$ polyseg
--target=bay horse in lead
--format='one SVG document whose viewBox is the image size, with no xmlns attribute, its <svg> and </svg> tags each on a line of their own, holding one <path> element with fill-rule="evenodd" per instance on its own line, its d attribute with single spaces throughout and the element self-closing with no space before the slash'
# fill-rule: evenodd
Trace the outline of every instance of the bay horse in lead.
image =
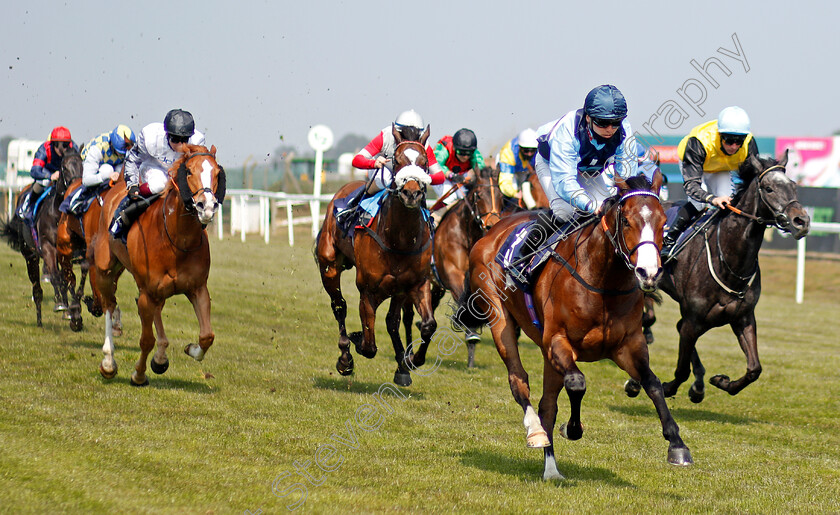
<svg viewBox="0 0 840 515">
<path fill-rule="evenodd" d="M 510 387 L 515 400 L 523 408 L 527 447 L 544 448 L 544 479 L 564 479 L 556 467 L 553 436 L 559 392 L 565 387 L 570 401 L 570 416 L 559 432 L 569 440 L 581 439 L 583 432 L 580 417 L 581 402 L 586 389 L 586 381 L 576 362 L 610 359 L 643 385 L 659 416 L 664 436 L 669 441 L 668 462 L 677 465 L 689 465 L 693 461 L 666 403 L 661 383 L 650 369 L 647 344 L 641 326 L 644 292 L 654 290 L 661 271 L 660 253 L 665 215 L 657 195 L 663 178 L 658 171 L 651 186 L 644 177 L 634 177 L 624 181 L 617 179 L 618 194 L 605 202 L 604 213 L 598 223 L 591 223 L 560 241 L 536 278 L 530 303 L 521 289 L 506 286 L 505 273 L 494 259 L 509 235 L 521 224 L 535 217 L 534 213 L 518 213 L 499 222 L 475 245 L 470 254 L 469 288 L 455 321 L 474 328 L 482 322 L 488 324 L 498 351 L 507 368 Z M 517 326 L 540 347 L 544 358 L 543 389 L 538 416 L 531 405 L 528 375 L 522 365 L 516 338 Z"/>
<path fill-rule="evenodd" d="M 666 396 L 675 396 L 680 385 L 688 379 L 693 367 L 695 379 L 688 393 L 690 400 L 696 403 L 702 402 L 705 393 L 704 380 L 705 371 L 696 349 L 697 339 L 712 328 L 730 325 L 746 358 L 747 366 L 744 376 L 734 380 L 722 374 L 711 377 L 709 383 L 733 396 L 758 379 L 762 369 L 758 354 L 755 308 L 761 294 L 761 278 L 758 257 L 766 228 L 774 226 L 798 239 L 804 237 L 810 229 L 810 217 L 797 198 L 796 184 L 786 176 L 787 151 L 780 161 L 750 156 L 740 167 L 739 174 L 746 187 L 733 199 L 730 209 L 715 215 L 715 220 L 686 244 L 674 263 L 666 264 L 660 288 L 679 303 L 681 319 L 676 323 L 679 334 L 679 351 L 674 379 L 663 384 Z M 638 384 L 630 380 L 624 387 L 628 395 L 635 396 L 639 391 Z M 647 307 L 653 313 L 653 305 L 651 301 Z"/>
<path fill-rule="evenodd" d="M 350 342 L 355 345 L 356 352 L 370 359 L 377 353 L 374 329 L 376 308 L 387 298 L 392 298 L 385 323 L 394 348 L 397 367 L 393 381 L 403 387 L 411 384 L 410 370 L 425 364 L 425 353 L 436 327 L 432 311 L 429 275 L 431 254 L 431 230 L 423 211 L 426 187 L 430 182 L 425 144 L 429 134 L 428 125 L 422 135 L 414 134 L 411 128 L 404 128 L 405 134 L 392 128 L 396 144 L 392 183 L 384 194 L 380 209 L 368 225 L 356 228 L 353 238 L 347 237 L 338 226 L 334 214 L 334 202 L 366 184 L 362 181 L 350 182 L 339 190 L 327 207 L 325 219 L 316 239 L 315 253 L 323 285 L 330 297 L 332 310 L 339 327 L 339 357 L 336 367 L 341 376 L 353 373 L 354 363 L 350 350 Z M 360 315 L 363 331 L 348 334 L 345 325 L 347 306 L 341 291 L 340 274 L 356 266 L 356 285 L 360 294 Z M 421 315 L 420 330 L 422 342 L 416 353 L 405 349 L 400 338 L 401 311 L 408 300 Z"/>
<path fill-rule="evenodd" d="M 168 369 L 169 361 L 166 352 L 169 342 L 164 329 L 161 312 L 166 300 L 176 294 L 184 294 L 192 304 L 199 322 L 198 344 L 188 344 L 183 351 L 200 362 L 214 341 L 210 318 L 211 299 L 207 288 L 210 266 L 210 251 L 205 226 L 210 223 L 224 199 L 226 184 L 224 169 L 215 160 L 216 148 L 189 144 L 186 151 L 170 168 L 170 180 L 159 199 L 143 212 L 128 232 L 126 245 L 119 239 L 112 238 L 108 230 L 114 211 L 127 192 L 123 182 L 106 193 L 97 232 L 89 249 L 88 257 L 91 261 L 90 275 L 95 295 L 105 314 L 105 339 L 100 373 L 106 378 L 113 378 L 117 372 L 114 350 L 111 315 L 116 306 L 117 279 L 124 269 L 134 276 L 139 292 L 137 303 L 142 329 L 140 340 L 141 353 L 131 377 L 131 385 L 148 386 L 146 374 L 148 356 L 155 347 L 154 325 L 157 335 L 157 350 L 151 360 L 152 371 L 160 375 Z"/>
</svg>

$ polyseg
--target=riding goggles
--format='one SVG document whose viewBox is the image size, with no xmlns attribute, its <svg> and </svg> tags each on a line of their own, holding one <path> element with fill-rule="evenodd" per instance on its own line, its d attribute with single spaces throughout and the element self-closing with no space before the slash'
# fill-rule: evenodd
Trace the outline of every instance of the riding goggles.
<svg viewBox="0 0 840 515">
<path fill-rule="evenodd" d="M 723 142 L 728 145 L 736 144 L 741 146 L 744 142 L 747 137 L 743 135 L 725 134 L 721 134 L 721 138 Z"/>
<path fill-rule="evenodd" d="M 603 128 L 609 127 L 613 127 L 617 128 L 621 126 L 623 119 L 612 119 L 592 118 L 592 123 L 598 127 Z"/>
</svg>

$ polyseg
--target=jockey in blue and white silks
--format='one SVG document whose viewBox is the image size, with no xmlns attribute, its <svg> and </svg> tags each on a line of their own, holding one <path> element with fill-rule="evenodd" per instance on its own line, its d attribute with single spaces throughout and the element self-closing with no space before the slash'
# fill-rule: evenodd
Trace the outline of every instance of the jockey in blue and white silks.
<svg viewBox="0 0 840 515">
<path fill-rule="evenodd" d="M 626 119 L 615 120 L 621 124 L 608 139 L 594 133 L 591 126 L 594 122 L 582 109 L 568 112 L 563 118 L 548 123 L 537 129 L 539 147 L 535 164 L 536 172 L 549 200 L 552 212 L 557 219 L 567 221 L 576 213 L 593 214 L 605 199 L 615 194 L 614 178 L 616 173 L 624 179 L 638 174 L 638 164 L 631 126 Z"/>
</svg>

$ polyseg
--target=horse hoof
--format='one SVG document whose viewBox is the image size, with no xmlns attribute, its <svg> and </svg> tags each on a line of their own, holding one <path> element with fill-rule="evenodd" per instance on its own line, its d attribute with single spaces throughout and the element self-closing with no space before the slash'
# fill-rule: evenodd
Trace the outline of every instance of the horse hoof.
<svg viewBox="0 0 840 515">
<path fill-rule="evenodd" d="M 168 358 L 163 364 L 158 364 L 153 358 L 150 363 L 150 367 L 153 372 L 159 375 L 164 373 L 168 370 L 169 362 Z"/>
<path fill-rule="evenodd" d="M 716 375 L 711 377 L 709 381 L 711 385 L 723 390 L 727 390 L 730 383 L 730 379 L 729 376 L 723 375 Z"/>
<path fill-rule="evenodd" d="M 100 364 L 99 371 L 103 378 L 108 379 L 113 379 L 117 374 L 118 368 L 116 364 L 115 362 L 113 370 L 109 372 L 103 368 L 102 364 Z"/>
<path fill-rule="evenodd" d="M 575 428 L 570 429 L 567 423 L 562 423 L 560 428 L 560 432 L 563 437 L 571 441 L 578 440 L 582 438 L 583 431 L 582 426 Z"/>
<path fill-rule="evenodd" d="M 354 371 L 354 364 L 352 356 L 348 354 L 349 358 L 346 362 L 342 360 L 342 357 L 339 357 L 336 364 L 336 369 L 340 375 L 345 376 L 351 375 Z"/>
<path fill-rule="evenodd" d="M 703 401 L 705 393 L 703 389 L 697 389 L 695 385 L 692 385 L 689 390 L 688 394 L 689 398 L 693 403 L 697 404 Z"/>
<path fill-rule="evenodd" d="M 394 380 L 393 378 L 394 383 L 400 386 L 407 387 L 411 385 L 412 381 L 410 373 L 402 373 L 398 370 L 394 375 Z"/>
<path fill-rule="evenodd" d="M 62 315 L 62 319 L 65 320 L 72 320 L 72 316 L 69 311 L 64 311 Z"/>
<path fill-rule="evenodd" d="M 59 303 L 54 305 L 54 312 L 58 312 L 67 311 L 68 309 L 68 307 L 66 305 Z"/>
<path fill-rule="evenodd" d="M 77 318 L 71 318 L 70 325 L 71 330 L 74 332 L 78 332 L 82 331 L 83 327 L 83 322 L 81 318 Z"/>
<path fill-rule="evenodd" d="M 466 341 L 468 345 L 470 344 L 474 345 L 480 342 L 481 338 L 480 335 L 474 332 L 471 331 L 467 333 L 466 337 Z"/>
<path fill-rule="evenodd" d="M 674 397 L 676 394 L 678 389 L 678 385 L 675 385 L 673 381 L 671 382 L 662 383 L 663 391 L 665 397 Z"/>
<path fill-rule="evenodd" d="M 377 350 L 374 344 L 372 351 L 371 349 L 365 349 L 363 345 L 364 341 L 363 334 L 360 330 L 356 332 L 353 332 L 348 335 L 349 338 L 354 345 L 356 352 L 361 355 L 371 360 L 377 354 Z"/>
<path fill-rule="evenodd" d="M 633 379 L 628 379 L 625 383 L 624 388 L 625 392 L 628 397 L 634 398 L 638 396 L 641 390 L 641 384 L 637 381 Z"/>
<path fill-rule="evenodd" d="M 133 373 L 132 376 L 130 380 L 130 385 L 136 387 L 144 387 L 149 385 L 149 382 L 148 377 L 145 377 L 143 382 L 139 383 L 135 382 L 135 379 Z"/>
<path fill-rule="evenodd" d="M 121 327 L 115 327 L 112 327 L 112 336 L 115 337 L 121 337 L 123 332 Z"/>
<path fill-rule="evenodd" d="M 682 448 L 669 448 L 668 453 L 668 462 L 673 465 L 680 466 L 688 466 L 693 464 L 693 460 L 689 450 L 686 446 Z"/>
<path fill-rule="evenodd" d="M 529 448 L 544 448 L 550 446 L 550 442 L 547 434 L 544 429 L 541 428 L 526 436 L 526 446 Z"/>
<path fill-rule="evenodd" d="M 650 329 L 648 328 L 644 328 L 643 331 L 647 344 L 649 345 L 653 344 L 655 340 L 654 335 Z"/>
</svg>

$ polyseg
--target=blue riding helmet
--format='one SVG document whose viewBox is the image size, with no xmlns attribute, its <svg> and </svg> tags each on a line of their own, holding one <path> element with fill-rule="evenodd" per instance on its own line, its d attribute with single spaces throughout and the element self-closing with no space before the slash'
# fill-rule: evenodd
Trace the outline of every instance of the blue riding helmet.
<svg viewBox="0 0 840 515">
<path fill-rule="evenodd" d="M 123 155 L 127 152 L 126 144 L 125 140 L 128 139 L 132 144 L 136 144 L 136 137 L 132 130 L 127 125 L 119 124 L 111 133 L 109 139 L 112 146 L 117 153 Z"/>
<path fill-rule="evenodd" d="M 584 110 L 585 114 L 593 118 L 613 120 L 621 119 L 627 117 L 627 104 L 624 96 L 614 85 L 601 85 L 591 90 L 587 95 L 584 104 Z"/>
</svg>

